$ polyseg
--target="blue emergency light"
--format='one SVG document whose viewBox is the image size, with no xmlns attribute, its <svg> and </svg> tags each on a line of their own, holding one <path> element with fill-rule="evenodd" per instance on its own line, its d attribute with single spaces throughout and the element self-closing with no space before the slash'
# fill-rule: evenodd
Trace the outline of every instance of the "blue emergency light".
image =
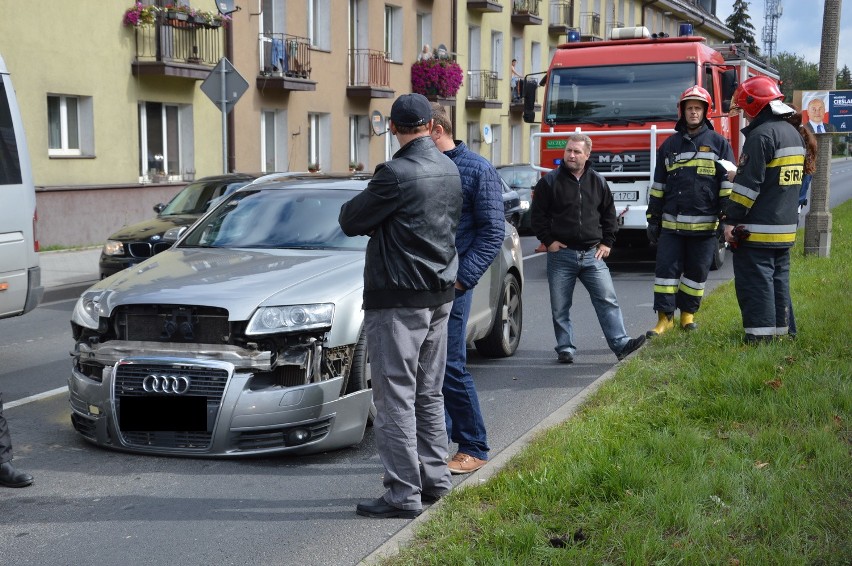
<svg viewBox="0 0 852 566">
<path fill-rule="evenodd" d="M 692 23 L 679 23 L 679 37 L 692 36 L 694 31 Z"/>
</svg>

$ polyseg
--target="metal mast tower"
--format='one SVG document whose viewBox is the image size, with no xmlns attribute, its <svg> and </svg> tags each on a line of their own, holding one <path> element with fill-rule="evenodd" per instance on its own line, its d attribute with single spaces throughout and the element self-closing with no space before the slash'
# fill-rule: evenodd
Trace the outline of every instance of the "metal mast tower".
<svg viewBox="0 0 852 566">
<path fill-rule="evenodd" d="M 763 53 L 765 57 L 770 58 L 774 56 L 777 39 L 777 23 L 782 14 L 782 9 L 781 0 L 765 0 L 765 22 L 762 35 L 762 39 L 764 44 Z"/>
</svg>

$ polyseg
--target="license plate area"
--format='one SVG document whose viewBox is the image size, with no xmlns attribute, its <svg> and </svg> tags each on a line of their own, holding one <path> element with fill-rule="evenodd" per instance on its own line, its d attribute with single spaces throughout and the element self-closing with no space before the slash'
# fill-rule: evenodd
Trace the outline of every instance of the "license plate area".
<svg viewBox="0 0 852 566">
<path fill-rule="evenodd" d="M 163 395 L 159 396 L 119 396 L 119 426 L 124 431 L 140 431 L 153 432 L 174 431 L 207 432 L 207 398 L 203 396 L 193 396 L 171 397 Z"/>
<path fill-rule="evenodd" d="M 612 193 L 614 201 L 638 201 L 639 197 L 639 191 L 616 191 Z"/>
</svg>

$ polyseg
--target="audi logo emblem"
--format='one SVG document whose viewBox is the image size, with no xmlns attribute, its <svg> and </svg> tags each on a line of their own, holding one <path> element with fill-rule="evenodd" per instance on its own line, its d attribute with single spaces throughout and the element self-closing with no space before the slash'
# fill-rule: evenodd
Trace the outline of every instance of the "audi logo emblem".
<svg viewBox="0 0 852 566">
<path fill-rule="evenodd" d="M 144 391 L 158 393 L 183 395 L 189 391 L 191 383 L 188 377 L 177 375 L 161 375 L 149 374 L 143 380 L 142 384 Z"/>
</svg>

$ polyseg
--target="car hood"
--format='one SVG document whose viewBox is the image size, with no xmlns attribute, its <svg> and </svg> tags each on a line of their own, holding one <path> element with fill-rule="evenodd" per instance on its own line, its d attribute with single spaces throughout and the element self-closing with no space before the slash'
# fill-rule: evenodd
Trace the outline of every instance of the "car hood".
<svg viewBox="0 0 852 566">
<path fill-rule="evenodd" d="M 247 320 L 260 305 L 284 305 L 337 302 L 344 297 L 363 288 L 364 251 L 296 250 L 190 249 L 173 248 L 97 283 L 89 291 L 104 290 L 100 303 L 110 315 L 116 306 L 130 304 L 164 304 L 220 307 L 229 311 L 229 320 Z"/>
<path fill-rule="evenodd" d="M 170 215 L 168 216 L 158 217 L 123 227 L 111 235 L 108 240 L 131 241 L 145 240 L 155 235 L 162 235 L 168 230 L 175 227 L 188 226 L 194 223 L 201 215 Z"/>
</svg>

